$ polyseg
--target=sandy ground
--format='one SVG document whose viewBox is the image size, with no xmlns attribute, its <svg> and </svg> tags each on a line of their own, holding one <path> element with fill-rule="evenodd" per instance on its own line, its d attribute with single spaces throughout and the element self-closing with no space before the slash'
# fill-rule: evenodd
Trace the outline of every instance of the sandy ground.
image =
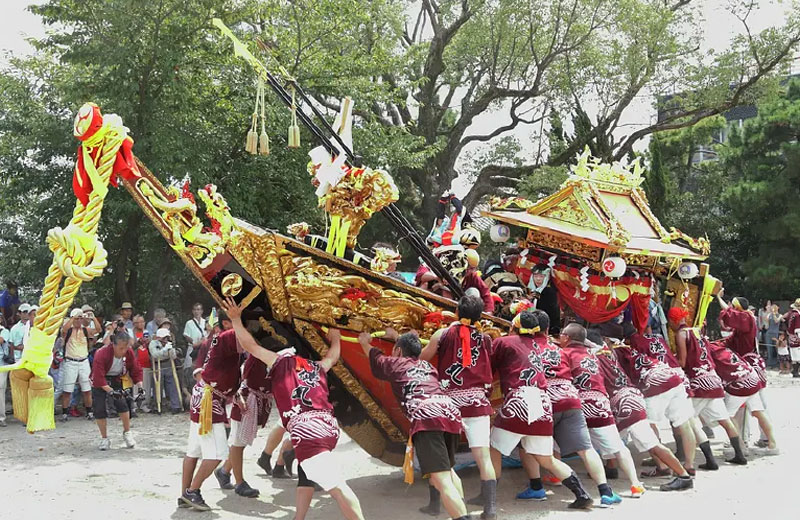
<svg viewBox="0 0 800 520">
<path fill-rule="evenodd" d="M 93 423 L 81 418 L 57 425 L 57 430 L 28 435 L 21 424 L 9 416 L 9 427 L 0 429 L 0 519 L 36 519 L 54 516 L 61 520 L 102 518 L 147 519 L 293 519 L 294 481 L 270 480 L 255 463 L 269 430 L 262 430 L 254 446 L 245 451 L 245 475 L 251 485 L 262 491 L 259 499 L 245 499 L 219 489 L 213 476 L 203 487 L 203 495 L 214 511 L 201 513 L 175 508 L 180 486 L 180 469 L 188 426 L 188 414 L 173 416 L 144 416 L 133 420 L 138 443 L 136 449 L 124 449 L 119 420 L 108 421 L 112 448 L 108 453 L 96 450 L 99 436 Z M 800 436 L 800 380 L 772 377 L 768 391 L 769 404 L 782 452 L 778 457 L 761 457 L 752 449 L 748 467 L 723 466 L 717 473 L 699 473 L 694 490 L 680 494 L 660 493 L 656 487 L 667 479 L 647 479 L 648 493 L 640 500 L 628 498 L 612 509 L 596 509 L 590 514 L 596 519 L 688 518 L 698 514 L 722 519 L 746 518 L 765 513 L 777 518 L 797 518 L 797 504 L 791 491 L 800 463 L 800 449 L 794 440 Z M 370 458 L 352 441 L 344 436 L 337 449 L 350 485 L 360 498 L 366 519 L 425 519 L 416 509 L 427 500 L 427 487 L 419 478 L 411 488 L 404 484 L 399 470 Z M 500 519 L 553 518 L 587 514 L 565 510 L 571 495 L 561 487 L 553 488 L 547 502 L 517 502 L 513 496 L 528 482 L 522 470 L 505 470 L 499 491 Z M 309 519 L 341 519 L 335 502 L 328 495 L 316 493 Z M 476 470 L 467 468 L 462 474 L 467 495 L 473 496 L 480 487 Z M 625 498 L 629 486 L 624 480 L 610 482 Z M 718 429 L 714 450 L 721 455 L 723 432 Z M 576 466 L 584 483 L 590 482 L 583 469 Z M 590 492 L 597 497 L 596 488 L 590 484 Z"/>
</svg>

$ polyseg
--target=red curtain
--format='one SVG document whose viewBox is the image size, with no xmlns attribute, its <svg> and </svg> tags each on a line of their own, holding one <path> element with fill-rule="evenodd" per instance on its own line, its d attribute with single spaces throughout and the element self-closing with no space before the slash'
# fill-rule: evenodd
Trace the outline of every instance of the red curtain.
<svg viewBox="0 0 800 520">
<path fill-rule="evenodd" d="M 584 292 L 581 288 L 579 270 L 562 266 L 556 266 L 551 278 L 559 294 L 560 301 L 574 311 L 579 317 L 592 323 L 600 323 L 608 321 L 618 316 L 630 305 L 633 324 L 641 333 L 646 328 L 649 316 L 649 303 L 650 299 L 649 290 L 651 282 L 649 277 L 623 277 L 614 281 L 604 276 L 592 275 L 588 276 L 589 290 Z M 618 294 L 626 294 L 627 298 L 615 298 L 614 292 Z M 617 288 L 613 290 L 612 283 Z"/>
</svg>

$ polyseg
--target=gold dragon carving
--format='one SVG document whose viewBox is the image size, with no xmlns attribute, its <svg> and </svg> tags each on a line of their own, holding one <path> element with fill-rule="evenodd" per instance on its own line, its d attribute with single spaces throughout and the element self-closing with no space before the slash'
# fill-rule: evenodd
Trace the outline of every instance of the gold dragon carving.
<svg viewBox="0 0 800 520">
<path fill-rule="evenodd" d="M 149 179 L 142 178 L 137 181 L 136 187 L 150 205 L 157 210 L 170 231 L 170 245 L 177 253 L 188 255 L 202 269 L 208 267 L 217 255 L 222 254 L 228 245 L 235 241 L 240 234 L 231 215 L 228 207 L 222 195 L 218 193 L 215 186 L 209 185 L 197 192 L 206 207 L 206 215 L 211 219 L 212 227 L 207 228 L 197 215 L 197 206 L 192 197 L 182 195 L 175 186 L 168 187 L 166 196 L 153 186 Z"/>
</svg>

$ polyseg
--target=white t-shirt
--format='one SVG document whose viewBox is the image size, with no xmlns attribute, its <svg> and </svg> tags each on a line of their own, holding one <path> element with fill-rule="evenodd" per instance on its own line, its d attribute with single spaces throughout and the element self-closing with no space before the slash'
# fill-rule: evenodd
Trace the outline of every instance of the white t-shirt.
<svg viewBox="0 0 800 520">
<path fill-rule="evenodd" d="M 107 373 L 107 376 L 118 376 L 122 374 L 124 368 L 124 364 L 125 358 L 119 358 L 113 357 L 112 364 L 110 368 Z"/>
<path fill-rule="evenodd" d="M 190 355 L 193 350 L 193 343 L 203 339 L 207 336 L 206 327 L 206 320 L 201 317 L 199 321 L 192 318 L 186 322 L 183 333 L 184 337 L 190 338 L 192 344 L 187 345 L 186 355 L 183 364 L 183 368 L 187 368 L 192 367 L 192 360 Z"/>
<path fill-rule="evenodd" d="M 788 343 L 784 342 L 781 346 L 777 347 L 777 354 L 780 355 L 789 355 L 789 352 Z"/>
</svg>

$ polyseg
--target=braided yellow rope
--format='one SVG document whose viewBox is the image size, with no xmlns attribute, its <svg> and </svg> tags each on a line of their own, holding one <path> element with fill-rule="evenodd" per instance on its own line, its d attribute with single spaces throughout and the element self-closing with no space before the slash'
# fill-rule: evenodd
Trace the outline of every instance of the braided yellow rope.
<svg viewBox="0 0 800 520">
<path fill-rule="evenodd" d="M 86 207 L 77 200 L 70 223 L 64 229 L 57 227 L 48 231 L 47 242 L 54 256 L 46 278 L 36 317 L 20 361 L 12 365 L 0 367 L 0 371 L 15 371 L 14 406 L 16 417 L 26 423 L 29 432 L 54 428 L 52 380 L 47 374 L 52 360 L 52 349 L 56 335 L 82 283 L 87 282 L 100 275 L 107 264 L 107 254 L 96 234 L 102 209 L 118 152 L 127 136 L 127 131 L 119 117 L 112 114 L 103 118 L 103 124 L 92 136 L 82 142 L 80 150 L 84 166 L 93 185 Z M 81 138 L 91 126 L 92 116 L 101 117 L 95 105 L 85 104 L 79 112 L 75 125 L 75 136 Z M 94 161 L 91 154 L 97 152 Z"/>
</svg>

